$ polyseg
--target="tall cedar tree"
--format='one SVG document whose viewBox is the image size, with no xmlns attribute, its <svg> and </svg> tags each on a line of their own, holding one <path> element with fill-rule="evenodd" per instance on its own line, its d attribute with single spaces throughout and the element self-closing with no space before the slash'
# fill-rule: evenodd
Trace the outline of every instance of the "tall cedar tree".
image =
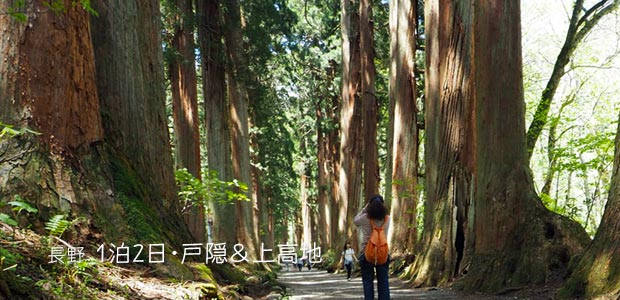
<svg viewBox="0 0 620 300">
<path fill-rule="evenodd" d="M 87 11 L 66 0 L 63 13 L 52 12 L 40 1 L 31 1 L 23 6 L 28 23 L 20 23 L 10 15 L 0 15 L 0 26 L 4 38 L 0 43 L 0 104 L 3 108 L 0 114 L 0 121 L 20 127 L 25 126 L 40 132 L 40 138 L 27 135 L 1 142 L 4 156 L 0 161 L 0 168 L 11 173 L 2 184 L 2 199 L 17 194 L 43 208 L 44 215 L 59 212 L 93 216 L 95 226 L 106 234 L 106 239 L 147 240 L 151 238 L 159 241 L 179 243 L 190 238 L 180 216 L 174 181 L 164 107 L 163 73 L 159 25 L 159 3 L 151 1 L 94 1 L 93 6 L 100 16 L 91 19 Z M 148 219 L 161 220 L 147 226 L 139 221 Z M 0 4 L 0 11 L 8 11 L 7 2 Z"/>
<path fill-rule="evenodd" d="M 427 107 L 427 165 L 428 199 L 422 245 L 427 250 L 417 258 L 415 278 L 418 284 L 432 284 L 443 283 L 458 275 L 466 273 L 461 283 L 468 291 L 498 291 L 507 287 L 544 282 L 554 270 L 566 265 L 569 259 L 584 247 L 589 240 L 583 229 L 576 223 L 546 210 L 534 191 L 526 151 L 521 60 L 520 17 L 520 4 L 505 0 L 485 1 L 474 0 L 463 2 L 431 1 L 427 3 L 428 40 Z"/>
<path fill-rule="evenodd" d="M 390 2 L 390 33 L 391 37 L 390 52 L 391 58 L 390 81 L 390 101 L 394 108 L 393 115 L 393 143 L 388 151 L 392 151 L 392 174 L 388 174 L 392 177 L 392 184 L 388 190 L 391 194 L 391 214 L 393 222 L 393 228 L 390 232 L 390 243 L 393 253 L 413 253 L 414 247 L 417 237 L 416 217 L 417 193 L 418 138 L 416 97 L 414 71 L 414 59 L 416 35 L 415 31 L 416 9 L 416 1 L 409 1 L 399 0 Z"/>
<path fill-rule="evenodd" d="M 228 181 L 232 180 L 231 159 L 231 140 L 229 126 L 229 111 L 226 97 L 225 70 L 225 64 L 226 58 L 224 53 L 223 34 L 221 23 L 221 17 L 220 0 L 196 0 L 198 20 L 198 37 L 201 56 L 202 84 L 204 99 L 205 116 L 207 143 L 207 160 L 209 169 L 217 172 L 218 179 Z M 211 212 L 212 233 L 214 240 L 234 244 L 236 240 L 236 223 L 231 224 L 230 220 L 236 220 L 236 212 L 233 205 L 226 204 L 210 201 L 209 205 Z"/>
<path fill-rule="evenodd" d="M 192 0 L 175 0 L 176 11 L 174 29 L 172 40 L 172 48 L 174 52 L 168 64 L 168 70 L 171 87 L 174 127 L 176 141 L 175 146 L 176 168 L 186 168 L 195 178 L 201 178 L 200 147 L 196 73 L 194 48 L 195 50 Z M 195 241 L 200 242 L 205 240 L 206 228 L 204 212 L 204 207 L 200 204 L 193 206 L 184 214 L 184 218 L 190 230 Z"/>
<path fill-rule="evenodd" d="M 246 247 L 250 257 L 256 257 L 258 234 L 254 211 L 258 209 L 257 202 L 253 194 L 249 147 L 250 143 L 249 130 L 249 98 L 246 84 L 249 79 L 249 74 L 248 64 L 243 45 L 241 21 L 242 17 L 239 0 L 223 1 L 224 7 L 224 24 L 223 28 L 227 61 L 226 77 L 229 102 L 231 129 L 233 177 L 239 180 L 248 186 L 248 190 L 251 201 L 236 201 L 237 241 Z"/>
</svg>

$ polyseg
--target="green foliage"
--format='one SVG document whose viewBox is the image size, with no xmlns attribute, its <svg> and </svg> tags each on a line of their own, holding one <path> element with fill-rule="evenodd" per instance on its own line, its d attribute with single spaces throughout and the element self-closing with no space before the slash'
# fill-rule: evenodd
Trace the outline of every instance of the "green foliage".
<svg viewBox="0 0 620 300">
<path fill-rule="evenodd" d="M 11 6 L 8 7 L 7 14 L 22 23 L 27 22 L 28 18 L 26 7 L 26 0 L 18 0 L 13 2 Z M 66 8 L 63 0 L 53 0 L 51 1 L 43 1 L 42 5 L 47 8 L 51 11 L 57 14 L 66 13 Z M 73 6 L 79 5 L 91 15 L 98 16 L 98 13 L 92 8 L 91 4 L 91 0 L 73 0 L 72 3 Z M 2 126 L 1 122 L 0 126 Z"/>
<path fill-rule="evenodd" d="M 41 269 L 45 278 L 36 282 L 35 285 L 41 289 L 49 292 L 59 299 L 95 299 L 98 297 L 89 289 L 88 285 L 97 273 L 97 268 L 100 262 L 92 258 L 81 260 L 73 263 L 64 257 L 60 262 L 56 264 L 54 269 L 50 270 Z"/>
<path fill-rule="evenodd" d="M 43 1 L 42 4 L 47 7 L 52 11 L 57 14 L 66 13 L 67 8 L 65 6 L 63 0 L 54 0 L 50 1 Z M 72 6 L 80 5 L 84 9 L 89 13 L 95 16 L 98 16 L 98 13 L 93 9 L 91 5 L 90 0 L 72 0 Z"/>
<path fill-rule="evenodd" d="M 0 272 L 11 270 L 16 266 L 19 261 L 23 260 L 23 257 L 19 254 L 11 251 L 4 247 L 3 247 L 1 248 L 0 249 Z"/>
<path fill-rule="evenodd" d="M 207 201 L 213 201 L 220 204 L 230 204 L 236 201 L 250 201 L 246 194 L 248 190 L 248 185 L 235 179 L 231 181 L 224 181 L 219 179 L 216 171 L 212 170 L 206 170 L 202 173 L 205 175 L 202 181 L 192 175 L 186 168 L 176 170 L 175 174 L 176 182 L 179 187 L 178 195 L 180 199 L 184 204 L 183 212 L 187 211 L 189 207 L 200 204 L 206 206 Z"/>
<path fill-rule="evenodd" d="M 18 195 L 14 196 L 15 201 L 9 201 L 8 204 L 12 206 L 11 210 L 13 214 L 12 217 L 4 213 L 0 213 L 0 221 L 13 226 L 18 226 L 18 222 L 16 221 L 17 217 L 22 211 L 26 211 L 28 213 L 37 213 L 39 209 L 32 207 L 29 203 L 25 202 L 23 198 Z M 0 206 L 4 206 L 5 204 L 0 203 Z"/>
<path fill-rule="evenodd" d="M 72 224 L 73 223 L 65 219 L 67 217 L 64 215 L 54 215 L 49 221 L 45 223 L 45 229 L 48 230 L 49 234 L 52 236 L 60 237 Z"/>
<path fill-rule="evenodd" d="M 10 216 L 6 214 L 2 213 L 0 213 L 0 222 L 3 222 L 9 225 L 14 226 L 18 226 L 17 220 L 16 222 L 11 216 Z"/>
<path fill-rule="evenodd" d="M 12 210 L 16 212 L 18 214 L 25 210 L 29 213 L 37 213 L 38 211 L 39 210 L 33 207 L 28 203 L 23 201 L 25 200 L 20 196 L 15 194 L 14 198 L 15 200 L 7 203 L 13 206 Z"/>
<path fill-rule="evenodd" d="M 18 1 L 14 1 L 12 5 L 8 8 L 8 14 L 19 22 L 24 23 L 27 21 L 27 17 L 25 13 L 23 12 L 25 5 L 25 0 L 16 0 Z M 0 126 L 3 126 L 2 122 L 1 124 L 0 122 Z M 0 134 L 0 138 L 1 136 L 3 134 Z"/>
<path fill-rule="evenodd" d="M 27 134 L 41 135 L 37 132 L 29 129 L 25 127 L 23 127 L 19 129 L 15 129 L 13 125 L 5 124 L 1 122 L 0 123 L 0 140 L 7 138 L 15 137 Z"/>
</svg>

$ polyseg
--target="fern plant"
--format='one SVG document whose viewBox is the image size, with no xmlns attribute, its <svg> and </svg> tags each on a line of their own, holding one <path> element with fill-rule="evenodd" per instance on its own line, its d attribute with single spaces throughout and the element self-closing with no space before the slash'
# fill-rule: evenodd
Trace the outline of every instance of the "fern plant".
<svg viewBox="0 0 620 300">
<path fill-rule="evenodd" d="M 73 223 L 65 219 L 66 217 L 65 215 L 59 214 L 61 215 L 56 215 L 52 217 L 49 221 L 45 223 L 45 229 L 48 230 L 50 235 L 53 236 L 60 237 L 69 227 L 69 226 Z"/>
</svg>

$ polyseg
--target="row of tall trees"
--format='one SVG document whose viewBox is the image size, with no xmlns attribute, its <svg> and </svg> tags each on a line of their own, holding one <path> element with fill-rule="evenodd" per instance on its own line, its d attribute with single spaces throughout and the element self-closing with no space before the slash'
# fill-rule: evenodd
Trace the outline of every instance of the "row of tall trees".
<svg viewBox="0 0 620 300">
<path fill-rule="evenodd" d="M 352 219 L 370 196 L 381 191 L 381 170 L 386 170 L 383 192 L 391 208 L 392 226 L 390 239 L 394 256 L 416 255 L 405 275 L 417 285 L 440 285 L 461 277 L 460 284 L 468 291 L 492 291 L 544 281 L 588 247 L 563 292 L 566 297 L 618 292 L 620 282 L 613 258 L 617 251 L 617 198 L 618 148 L 606 212 L 593 244 L 579 224 L 546 210 L 535 190 L 529 165 L 532 150 L 546 121 L 549 103 L 573 51 L 595 23 L 618 6 L 618 1 L 602 0 L 586 10 L 584 1 L 576 0 L 566 43 L 530 128 L 526 134 L 522 62 L 520 3 L 506 0 L 422 1 L 393 0 L 388 4 L 364 0 L 302 1 L 176 0 L 92 1 L 96 17 L 67 0 L 62 11 L 54 12 L 41 1 L 27 2 L 20 8 L 30 21 L 26 24 L 9 15 L 0 15 L 1 34 L 0 91 L 0 123 L 33 128 L 42 134 L 3 141 L 0 171 L 3 197 L 18 193 L 49 209 L 93 214 L 111 238 L 130 235 L 137 239 L 164 237 L 173 242 L 204 241 L 208 220 L 215 241 L 244 244 L 251 258 L 257 258 L 261 241 L 271 246 L 294 236 L 303 247 L 315 241 L 325 249 L 339 250 L 346 240 L 357 241 Z M 197 199 L 181 219 L 183 208 L 175 192 L 173 169 L 186 168 L 195 178 L 210 178 L 214 171 L 219 180 L 244 183 L 248 200 L 226 203 L 220 199 Z M 418 188 L 424 186 L 422 231 L 418 233 Z M 172 105 L 172 152 L 166 112 L 166 90 Z M 206 155 L 201 153 L 201 127 L 206 138 Z M 376 33 L 384 29 L 376 24 L 389 24 L 389 37 Z M 15 10 L 10 4 L 1 4 L 0 11 Z M 164 220 L 153 226 L 148 220 Z M 425 57 L 415 59 L 423 49 Z"/>
<path fill-rule="evenodd" d="M 392 216 L 395 223 L 392 240 L 398 239 L 395 253 L 403 253 L 417 245 L 416 260 L 407 273 L 419 285 L 442 284 L 464 275 L 462 283 L 467 290 L 497 291 L 508 286 L 544 282 L 558 269 L 566 267 L 569 258 L 579 254 L 589 243 L 589 238 L 579 225 L 565 217 L 551 213 L 543 205 L 534 188 L 529 163 L 528 138 L 533 141 L 534 129 L 525 135 L 525 113 L 522 82 L 520 11 L 519 4 L 497 1 L 492 3 L 427 1 L 425 5 L 426 51 L 425 131 L 426 195 L 424 224 L 421 241 L 418 245 L 415 224 L 418 130 L 413 61 L 415 50 L 415 8 L 395 0 L 390 8 L 392 40 L 392 77 L 390 94 L 394 95 L 394 128 L 389 128 L 394 158 L 389 164 L 392 169 Z M 364 85 L 374 76 L 373 70 L 364 69 L 365 22 L 369 7 L 363 2 L 341 1 L 342 57 L 342 90 L 340 164 L 337 213 L 348 218 L 338 222 L 338 234 L 355 238 L 350 221 L 371 191 L 366 184 L 373 181 L 374 159 L 364 154 L 375 139 L 370 123 L 376 124 L 366 108 L 373 101 L 365 97 Z M 604 0 L 585 11 L 580 1 L 575 3 L 575 24 L 569 30 L 572 52 L 583 36 L 575 40 L 575 25 L 585 34 L 607 13 L 614 10 L 616 3 Z M 566 65 L 566 52 L 559 55 L 560 69 Z M 551 97 L 547 87 L 542 105 Z M 535 117 L 532 129 L 545 117 Z M 410 166 L 402 165 L 401 155 L 405 156 Z"/>
</svg>

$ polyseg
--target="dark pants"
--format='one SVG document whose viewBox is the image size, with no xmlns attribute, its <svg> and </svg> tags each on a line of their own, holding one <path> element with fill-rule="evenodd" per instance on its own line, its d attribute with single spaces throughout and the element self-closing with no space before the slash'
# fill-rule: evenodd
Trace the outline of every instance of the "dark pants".
<svg viewBox="0 0 620 300">
<path fill-rule="evenodd" d="M 347 261 L 349 262 L 345 262 L 345 267 L 347 271 L 347 279 L 350 278 L 351 278 L 352 267 L 353 265 L 353 261 Z"/>
<path fill-rule="evenodd" d="M 390 298 L 388 275 L 389 259 L 385 264 L 376 266 L 366 261 L 363 254 L 359 259 L 359 263 L 361 270 L 362 276 L 362 280 L 364 292 L 364 300 L 374 300 L 374 289 L 373 284 L 375 271 L 376 272 L 377 278 L 378 300 L 389 300 Z"/>
</svg>

